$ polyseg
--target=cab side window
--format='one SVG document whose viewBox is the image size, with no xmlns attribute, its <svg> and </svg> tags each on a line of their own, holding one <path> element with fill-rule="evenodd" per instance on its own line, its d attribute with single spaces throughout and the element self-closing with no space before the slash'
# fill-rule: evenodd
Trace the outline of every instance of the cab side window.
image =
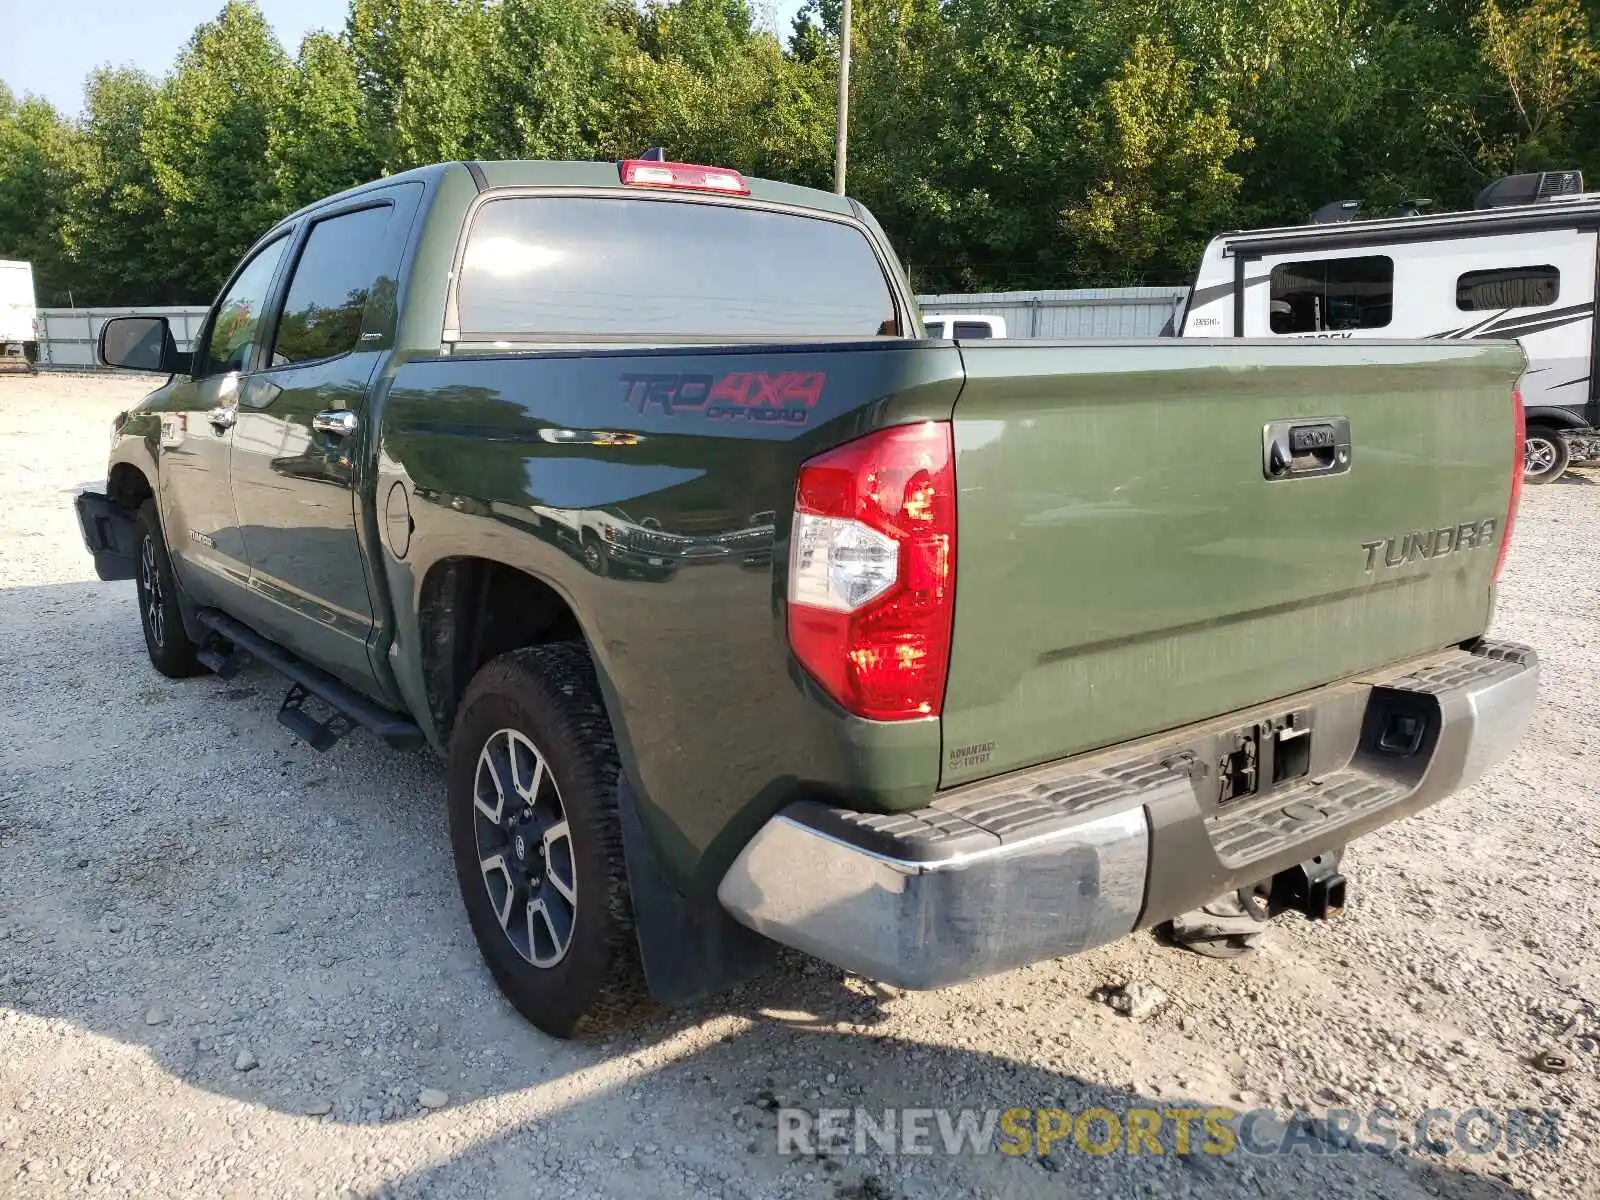
<svg viewBox="0 0 1600 1200">
<path fill-rule="evenodd" d="M 264 317 L 269 288 L 289 241 L 288 237 L 281 237 L 257 253 L 235 279 L 217 307 L 212 321 L 204 360 L 196 373 L 202 377 L 249 369 Z"/>
<path fill-rule="evenodd" d="M 270 366 L 276 367 L 337 357 L 361 347 L 379 348 L 393 327 L 395 283 L 386 244 L 392 207 L 386 204 L 330 217 L 314 224 L 294 270 L 277 330 Z"/>
</svg>

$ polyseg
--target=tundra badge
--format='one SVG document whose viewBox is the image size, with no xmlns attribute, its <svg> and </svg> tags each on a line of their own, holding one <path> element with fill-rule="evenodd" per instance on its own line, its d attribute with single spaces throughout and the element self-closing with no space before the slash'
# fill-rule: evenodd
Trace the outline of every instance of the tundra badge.
<svg viewBox="0 0 1600 1200">
<path fill-rule="evenodd" d="M 1438 558 L 1459 552 L 1488 547 L 1497 548 L 1499 544 L 1496 534 L 1499 523 L 1494 517 L 1478 521 L 1393 536 L 1361 543 L 1362 549 L 1366 552 L 1365 571 L 1370 574 L 1377 567 L 1399 567 L 1420 559 Z"/>
</svg>

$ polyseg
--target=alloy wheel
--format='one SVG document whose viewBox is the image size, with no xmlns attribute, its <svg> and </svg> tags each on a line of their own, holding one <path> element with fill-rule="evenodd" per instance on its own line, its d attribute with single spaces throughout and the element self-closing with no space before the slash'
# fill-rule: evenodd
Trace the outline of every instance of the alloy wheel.
<svg viewBox="0 0 1600 1200">
<path fill-rule="evenodd" d="M 479 865 L 488 896 L 503 932 L 520 956 L 538 968 L 551 968 L 561 961 L 571 945 L 576 918 L 577 884 L 570 829 L 557 783 L 542 753 L 525 734 L 503 728 L 489 736 L 479 755 L 474 780 L 474 818 Z"/>
<path fill-rule="evenodd" d="M 140 560 L 140 580 L 144 597 L 145 614 L 152 639 L 158 648 L 165 646 L 165 606 L 160 574 L 157 563 L 154 539 L 147 535 L 142 540 Z"/>
<path fill-rule="evenodd" d="M 1531 436 L 1525 439 L 1524 448 L 1524 467 L 1526 475 L 1540 475 L 1552 469 L 1556 462 L 1558 455 L 1557 448 L 1552 441 L 1547 438 L 1538 436 Z"/>
</svg>

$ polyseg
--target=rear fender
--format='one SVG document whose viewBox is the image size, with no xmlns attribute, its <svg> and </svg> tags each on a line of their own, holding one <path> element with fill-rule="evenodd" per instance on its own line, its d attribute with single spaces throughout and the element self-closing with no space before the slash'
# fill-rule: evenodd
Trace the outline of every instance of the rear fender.
<svg viewBox="0 0 1600 1200">
<path fill-rule="evenodd" d="M 638 802 L 638 758 L 613 676 L 599 650 L 601 640 L 585 622 L 564 583 L 550 577 L 537 551 L 540 542 L 530 537 L 525 548 L 515 539 L 498 541 L 499 558 L 482 560 L 517 571 L 549 587 L 567 605 L 590 648 L 622 766 L 618 789 L 618 809 L 640 958 L 652 997 L 664 1004 L 678 1005 L 713 995 L 764 972 L 771 964 L 777 945 L 734 921 L 711 893 L 685 892 L 669 878 L 664 865 L 675 856 L 674 848 L 659 845 L 662 838 L 674 841 L 670 826 L 648 833 L 641 822 Z M 412 713 L 437 751 L 446 751 L 447 721 L 434 711 L 420 650 L 424 583 L 448 555 L 436 556 L 413 565 L 399 561 L 391 550 L 384 557 L 393 589 L 413 589 L 418 602 L 397 607 L 395 675 Z M 493 527 L 475 527 L 467 522 L 483 519 L 483 513 L 463 513 L 459 503 L 451 503 L 453 535 L 435 542 L 441 548 L 465 546 L 474 533 L 493 538 Z M 428 587 L 429 602 L 450 605 L 475 602 L 477 594 L 450 595 Z M 686 852 L 679 844 L 676 857 Z"/>
<path fill-rule="evenodd" d="M 964 375 L 956 348 L 884 342 L 460 356 L 407 362 L 382 401 L 377 500 L 396 615 L 392 662 L 413 714 L 427 714 L 418 613 L 428 567 L 452 555 L 498 561 L 545 582 L 572 610 L 596 661 L 641 826 L 672 885 L 684 895 L 711 895 L 745 839 L 801 785 L 884 807 L 914 807 L 936 786 L 939 751 L 937 722 L 879 723 L 855 720 L 818 698 L 788 653 L 783 600 L 797 466 L 820 451 L 884 425 L 949 418 Z M 585 553 L 588 529 L 595 530 L 605 553 Z"/>
</svg>

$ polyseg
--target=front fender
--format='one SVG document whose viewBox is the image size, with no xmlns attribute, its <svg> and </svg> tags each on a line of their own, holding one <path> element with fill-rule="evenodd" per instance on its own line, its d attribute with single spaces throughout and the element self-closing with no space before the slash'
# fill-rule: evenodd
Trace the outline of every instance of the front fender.
<svg viewBox="0 0 1600 1200">
<path fill-rule="evenodd" d="M 129 431 L 128 424 L 139 425 L 130 414 L 123 414 L 109 456 L 104 493 L 85 487 L 75 498 L 74 505 L 85 545 L 94 560 L 97 577 L 103 581 L 118 581 L 134 578 L 137 549 L 137 512 L 143 500 L 154 493 L 155 460 L 143 437 Z"/>
<path fill-rule="evenodd" d="M 160 432 L 159 414 L 134 411 L 129 414 L 113 445 L 108 461 L 107 473 L 108 493 L 122 503 L 130 503 L 135 497 L 126 490 L 126 485 L 117 485 L 115 481 L 120 474 L 128 471 L 135 472 L 143 482 L 146 494 L 157 494 L 159 436 Z"/>
</svg>

